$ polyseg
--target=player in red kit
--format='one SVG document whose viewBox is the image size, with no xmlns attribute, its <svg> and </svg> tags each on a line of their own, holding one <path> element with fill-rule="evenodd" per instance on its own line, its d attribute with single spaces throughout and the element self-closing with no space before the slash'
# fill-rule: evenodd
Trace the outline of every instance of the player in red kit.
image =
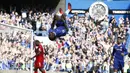
<svg viewBox="0 0 130 73">
<path fill-rule="evenodd" d="M 43 69 L 44 65 L 43 66 L 44 60 L 44 50 L 42 46 L 38 40 L 35 40 L 34 43 L 35 53 L 36 55 L 30 59 L 36 58 L 35 62 L 34 63 L 34 73 L 38 73 L 38 68 L 42 73 L 46 73 L 47 72 Z"/>
</svg>

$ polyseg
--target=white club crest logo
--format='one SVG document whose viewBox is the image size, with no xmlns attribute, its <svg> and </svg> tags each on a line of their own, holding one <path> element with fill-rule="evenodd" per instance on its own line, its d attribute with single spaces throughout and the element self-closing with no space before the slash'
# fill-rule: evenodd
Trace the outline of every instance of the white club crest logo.
<svg viewBox="0 0 130 73">
<path fill-rule="evenodd" d="M 104 19 L 107 14 L 108 16 L 108 7 L 105 3 L 101 2 L 96 2 L 92 4 L 89 9 L 89 13 L 91 17 L 92 18 L 96 20 L 103 20 Z"/>
</svg>

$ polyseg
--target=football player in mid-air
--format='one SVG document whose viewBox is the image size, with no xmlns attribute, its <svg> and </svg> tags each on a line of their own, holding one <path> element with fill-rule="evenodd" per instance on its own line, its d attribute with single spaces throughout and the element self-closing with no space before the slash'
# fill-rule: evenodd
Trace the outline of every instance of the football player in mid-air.
<svg viewBox="0 0 130 73">
<path fill-rule="evenodd" d="M 55 14 L 53 20 L 52 24 L 51 25 L 51 29 L 49 31 L 49 38 L 52 42 L 53 41 L 57 38 L 60 38 L 61 36 L 65 36 L 68 32 L 69 31 L 68 26 L 66 22 L 66 17 L 69 13 L 71 10 L 71 5 L 72 4 L 68 3 L 68 10 L 64 13 L 61 8 L 59 9 L 58 13 Z M 56 27 L 56 28 L 53 27 L 57 26 Z"/>
</svg>

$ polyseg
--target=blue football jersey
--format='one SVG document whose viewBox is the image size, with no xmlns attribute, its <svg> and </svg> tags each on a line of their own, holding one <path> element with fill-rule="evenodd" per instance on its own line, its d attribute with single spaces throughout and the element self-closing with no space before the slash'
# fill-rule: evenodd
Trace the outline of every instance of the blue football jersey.
<svg viewBox="0 0 130 73">
<path fill-rule="evenodd" d="M 114 59 L 124 60 L 124 56 L 121 55 L 121 53 L 125 53 L 123 54 L 126 55 L 128 54 L 127 49 L 126 49 L 124 44 L 119 45 L 115 44 L 115 46 L 113 48 L 112 56 L 114 56 Z"/>
<path fill-rule="evenodd" d="M 67 31 L 65 27 L 64 26 L 61 26 L 57 27 L 57 28 L 53 30 L 54 29 L 50 29 L 49 32 L 54 32 L 57 38 L 58 37 L 65 36 L 67 33 Z"/>
<path fill-rule="evenodd" d="M 57 27 L 54 31 L 55 32 L 57 37 L 65 36 L 67 33 L 67 31 L 65 27 L 63 26 L 59 26 L 61 27 Z"/>
</svg>

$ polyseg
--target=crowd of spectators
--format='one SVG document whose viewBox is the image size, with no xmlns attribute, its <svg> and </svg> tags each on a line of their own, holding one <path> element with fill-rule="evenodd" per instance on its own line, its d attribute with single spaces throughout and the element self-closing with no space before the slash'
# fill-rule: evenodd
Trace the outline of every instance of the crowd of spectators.
<svg viewBox="0 0 130 73">
<path fill-rule="evenodd" d="M 106 73 L 110 73 L 111 70 L 112 72 L 112 64 L 110 64 L 110 58 L 112 50 L 113 45 L 116 44 L 117 38 L 119 36 L 123 38 L 122 42 L 126 45 L 127 49 L 130 49 L 129 43 L 130 41 L 126 39 L 130 39 L 130 22 L 128 18 L 124 18 L 122 17 L 117 20 L 114 16 L 110 17 L 106 15 L 106 17 L 101 21 L 96 21 L 93 19 L 91 19 L 88 12 L 86 12 L 84 16 L 79 16 L 76 14 L 72 16 L 74 17 L 66 17 L 66 21 L 68 25 L 69 29 L 69 31 L 67 35 L 61 39 L 57 39 L 53 44 L 45 45 L 42 46 L 44 47 L 46 54 L 45 52 L 45 57 L 44 68 L 48 71 L 60 71 L 64 72 L 64 71 L 76 73 L 93 72 Z M 31 33 L 29 33 L 25 31 L 18 30 L 1 26 L 0 29 L 11 30 L 13 30 L 9 32 L 5 33 L 0 33 L 0 69 L 16 69 L 29 70 L 30 68 L 30 63 L 25 62 L 31 55 L 30 56 L 31 50 L 29 49 L 30 47 L 30 39 Z M 36 35 L 40 35 L 38 34 L 41 33 L 43 37 L 47 36 L 48 32 L 49 29 L 53 20 L 54 13 L 39 12 L 39 11 L 35 12 L 31 10 L 29 11 L 23 11 L 21 15 L 14 11 L 10 14 L 3 12 L 0 13 L 0 23 L 3 24 L 7 24 L 24 28 L 31 29 L 35 30 Z M 42 32 L 39 32 L 39 30 L 42 31 Z M 45 42 L 44 40 L 43 43 Z"/>
<path fill-rule="evenodd" d="M 0 30 L 3 32 L 0 32 L 0 70 L 7 70 L 11 69 L 20 70 L 26 70 L 24 69 L 29 70 L 30 68 L 30 62 L 26 62 L 31 56 L 31 48 L 30 50 L 31 46 L 30 44 L 31 40 L 30 42 L 31 36 L 31 32 L 26 32 L 28 31 L 18 29 L 16 28 L 0 25 L 1 30 L 0 28 Z"/>
<path fill-rule="evenodd" d="M 85 15 L 80 17 L 76 15 L 75 15 L 71 18 L 67 18 L 68 26 L 69 28 L 70 26 L 69 34 L 62 39 L 56 41 L 54 44 L 57 44 L 57 46 L 53 48 L 54 47 L 49 47 L 50 45 L 43 47 L 45 48 L 47 53 L 46 55 L 47 59 L 45 63 L 45 67 L 47 70 L 66 71 L 76 73 L 82 73 L 87 72 L 94 73 L 92 72 L 107 73 L 111 73 L 113 69 L 113 64 L 110 63 L 110 57 L 113 49 L 113 45 L 116 44 L 117 40 L 117 37 L 121 37 L 123 39 L 121 43 L 126 44 L 126 48 L 128 49 L 130 48 L 129 43 L 129 37 L 130 25 L 129 20 L 128 18 L 124 19 L 123 17 L 119 18 L 117 21 L 113 15 L 110 19 L 107 15 L 102 21 L 98 22 L 90 18 L 89 14 L 87 11 Z M 125 68 L 127 69 L 126 66 Z M 119 21 L 119 25 L 118 23 Z"/>
<path fill-rule="evenodd" d="M 45 33 L 44 35 L 48 36 L 47 35 L 47 31 L 45 31 L 49 29 L 49 27 L 46 27 L 46 24 L 51 24 L 52 20 L 52 18 L 53 14 L 46 13 L 48 12 L 48 9 L 44 12 L 36 8 L 33 8 L 31 11 L 28 7 L 25 9 L 21 9 L 21 13 L 16 12 L 15 9 L 11 13 L 7 13 L 4 9 L 1 9 L 0 14 L 0 24 L 5 24 L 5 27 L 4 25 L 0 25 L 0 49 L 1 47 L 0 54 L 0 69 L 3 70 L 13 69 L 22 70 L 29 70 L 30 68 L 30 60 L 29 62 L 25 62 L 30 58 L 31 54 L 31 37 L 31 33 L 30 31 L 22 30 L 25 29 L 33 29 L 34 31 L 36 30 L 37 35 L 39 31 L 39 29 Z M 22 29 L 20 29 L 12 27 L 6 26 L 7 25 L 14 26 L 22 28 Z"/>
</svg>

